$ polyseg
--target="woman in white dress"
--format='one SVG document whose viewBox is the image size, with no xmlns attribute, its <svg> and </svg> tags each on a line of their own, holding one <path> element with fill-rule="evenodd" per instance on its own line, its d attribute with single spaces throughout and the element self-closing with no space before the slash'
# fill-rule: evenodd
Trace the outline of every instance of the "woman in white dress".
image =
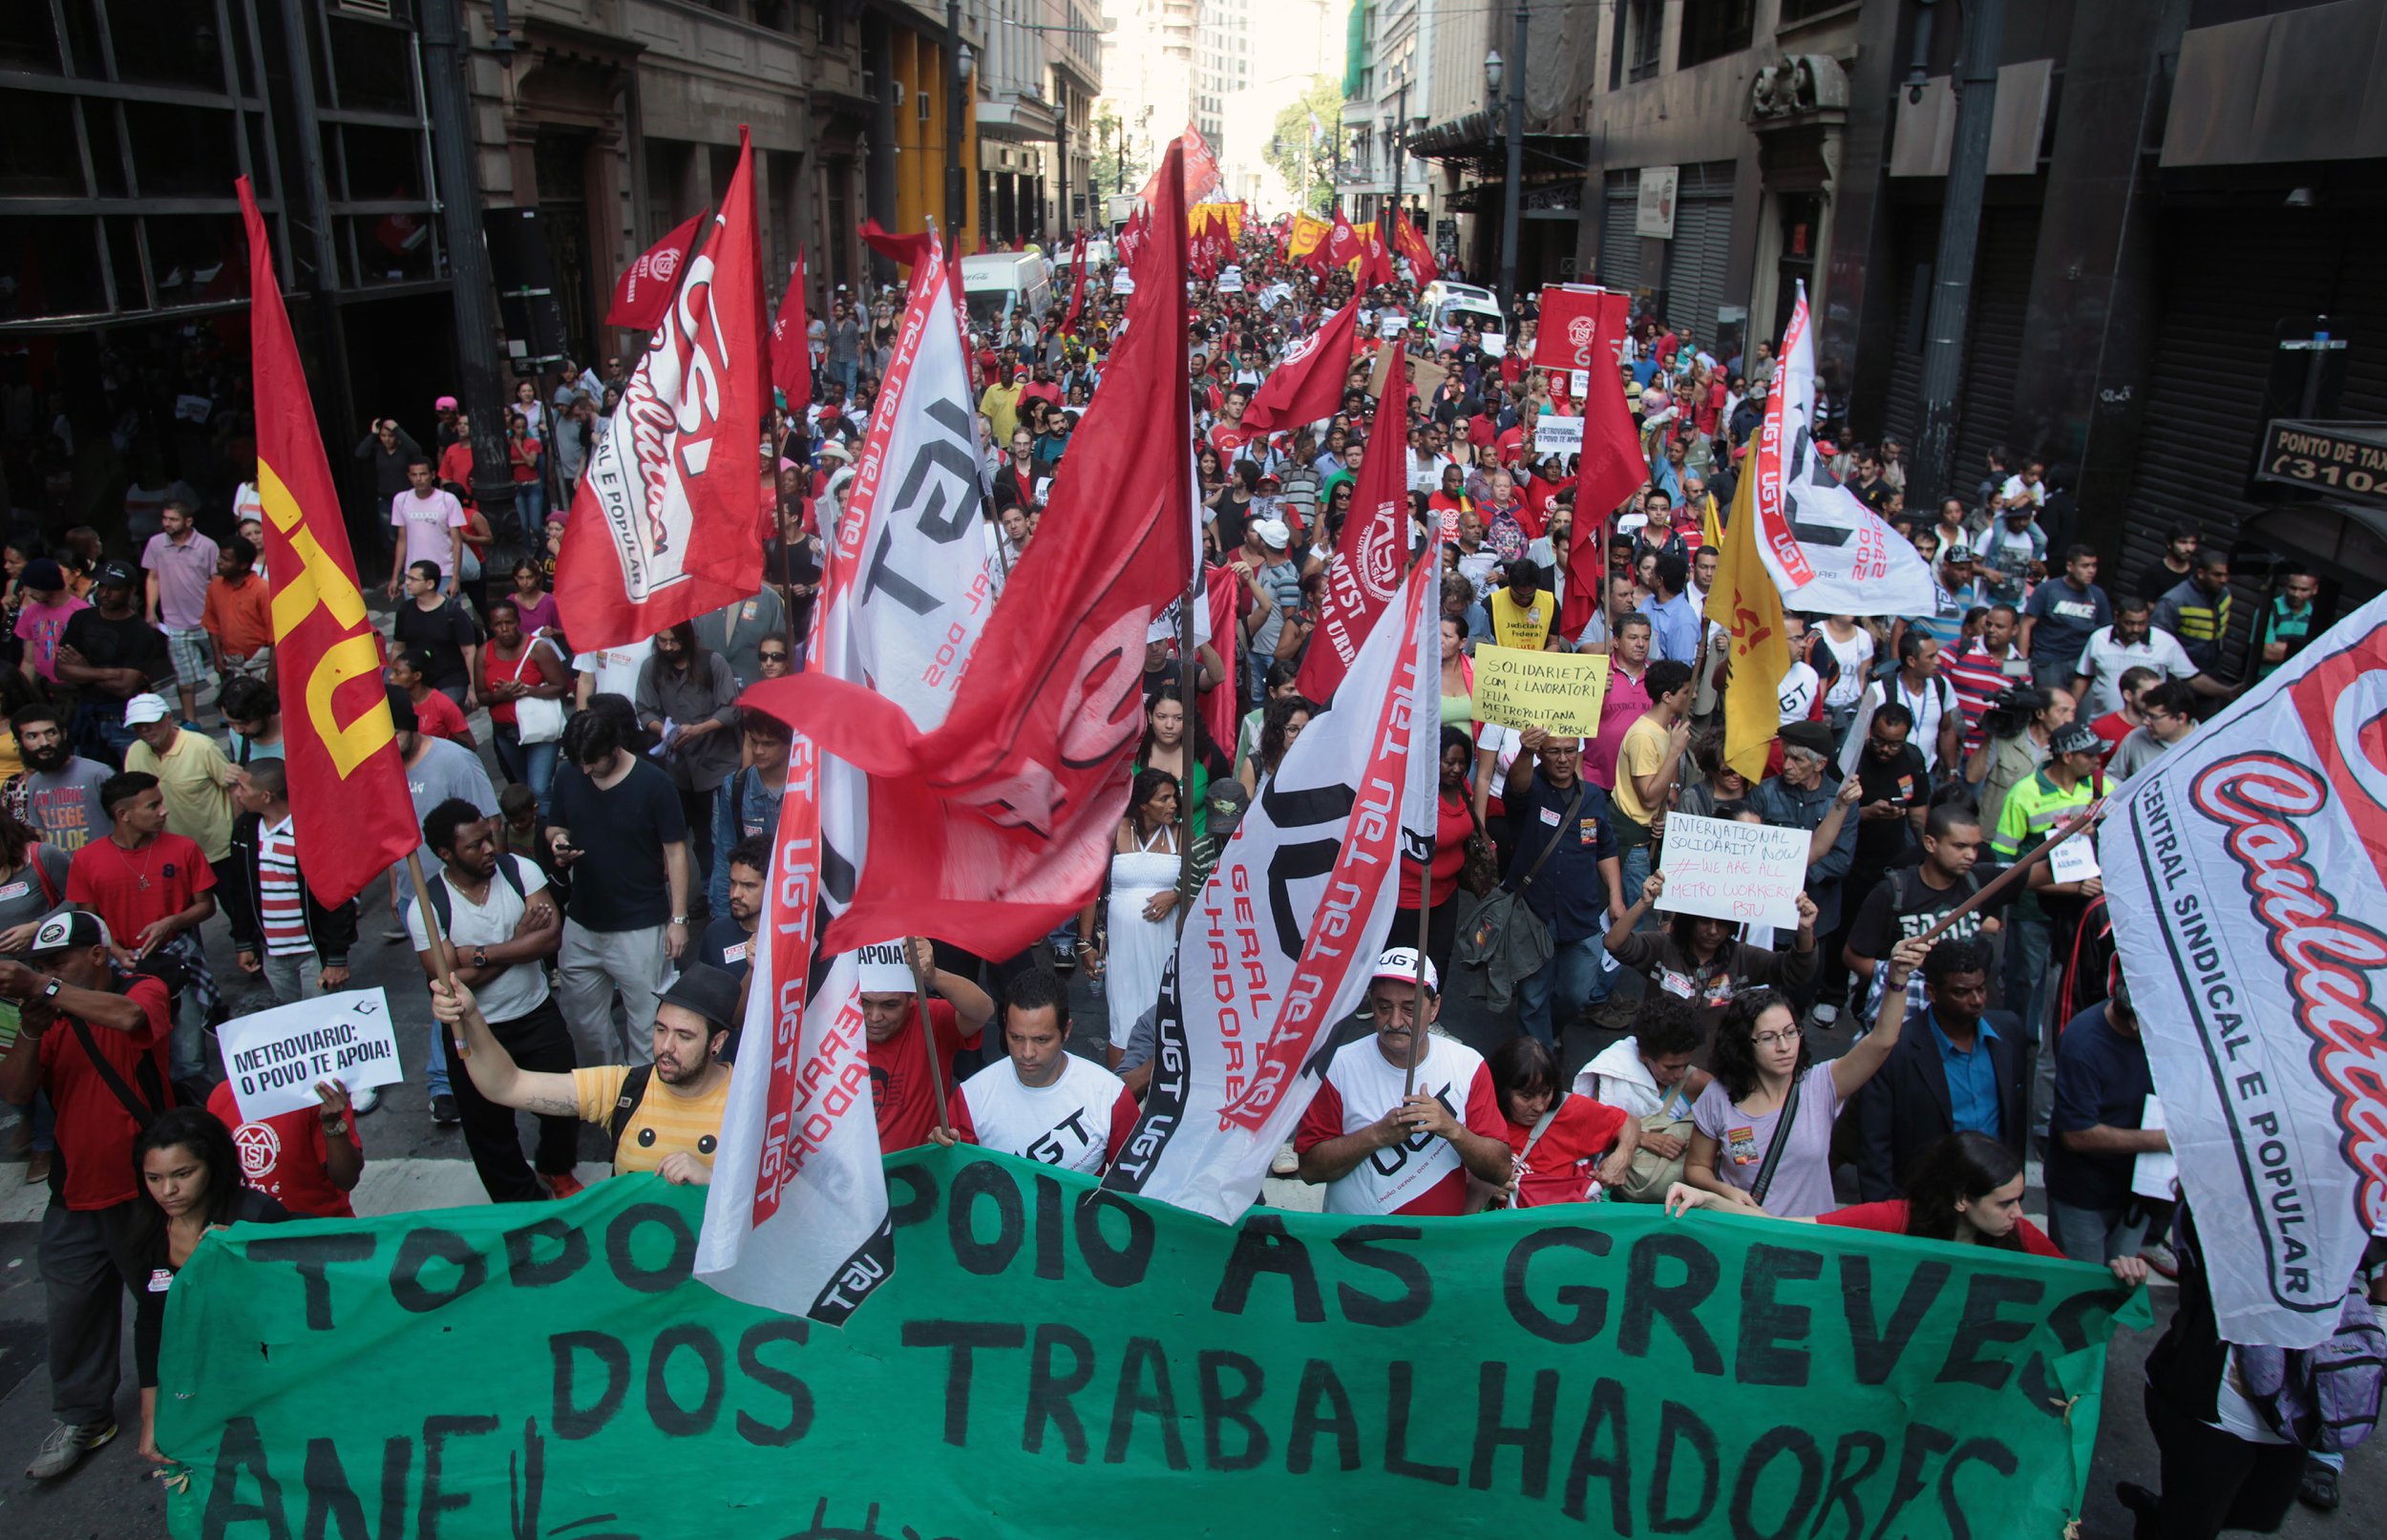
<svg viewBox="0 0 2387 1540">
<path fill-rule="evenodd" d="M 1166 965 L 1176 942 L 1175 912 L 1181 866 L 1179 817 L 1181 799 L 1177 778 L 1164 771 L 1147 770 L 1137 772 L 1131 788 L 1129 816 L 1118 826 L 1109 875 L 1107 898 L 1088 905 L 1081 918 L 1081 932 L 1093 937 L 1088 966 L 1107 980 L 1109 1036 L 1109 1062 L 1115 1069 L 1136 1023 L 1159 999 Z M 1104 908 L 1108 924 L 1097 927 L 1096 908 Z"/>
</svg>

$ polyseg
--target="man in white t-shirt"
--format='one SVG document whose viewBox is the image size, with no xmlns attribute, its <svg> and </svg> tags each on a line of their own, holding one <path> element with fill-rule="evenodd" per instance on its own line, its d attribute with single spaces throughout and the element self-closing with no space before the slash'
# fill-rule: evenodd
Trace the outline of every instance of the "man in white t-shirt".
<svg viewBox="0 0 2387 1540">
<path fill-rule="evenodd" d="M 573 660 L 577 676 L 576 708 L 584 710 L 595 694 L 615 694 L 635 702 L 639 671 L 652 651 L 651 638 L 627 644 L 578 653 Z"/>
<path fill-rule="evenodd" d="M 2114 622 L 2092 632 L 2076 666 L 2075 694 L 2081 702 L 2081 720 L 2091 721 L 2119 709 L 2123 700 L 2119 682 L 2124 670 L 2142 665 L 2171 680 L 2193 681 L 2202 677 L 2177 637 L 2151 624 L 2151 611 L 2145 600 L 2132 596 L 2114 601 Z M 2218 686 L 2210 693 L 2222 693 Z"/>
<path fill-rule="evenodd" d="M 404 574 L 413 562 L 427 560 L 439 566 L 442 593 L 454 595 L 460 563 L 462 533 L 469 520 L 456 497 L 437 485 L 435 472 L 427 458 L 417 456 L 407 466 L 411 487 L 391 500 L 391 525 L 401 532 L 393 549 L 393 562 L 386 595 L 394 601 L 402 591 Z"/>
<path fill-rule="evenodd" d="M 1337 1213 L 1458 1215 L 1466 1211 L 1467 1174 L 1505 1187 L 1512 1171 L 1507 1126 L 1483 1057 L 1461 1043 L 1428 1030 L 1438 1013 L 1438 978 L 1430 960 L 1423 964 L 1424 989 L 1419 989 L 1420 960 L 1412 948 L 1397 947 L 1382 953 L 1367 997 L 1375 1029 L 1373 1039 L 1346 1042 L 1334 1053 L 1320 1088 L 1299 1124 L 1294 1140 L 1301 1180 L 1325 1186 L 1324 1211 Z M 1412 1053 L 1418 1054 L 1412 1089 L 1404 1096 Z"/>
<path fill-rule="evenodd" d="M 952 1132 L 931 1130 L 938 1143 L 968 1143 L 1024 1158 L 1091 1174 L 1100 1173 L 1132 1134 L 1139 1107 L 1120 1077 L 1068 1049 L 1067 994 L 1053 974 L 1034 968 L 1007 983 L 1003 1010 L 1003 1057 L 953 1088 L 947 1103 Z"/>
<path fill-rule="evenodd" d="M 489 821 L 473 802 L 453 797 L 433 808 L 423 821 L 426 839 L 442 865 L 427 885 L 454 957 L 454 978 L 473 991 L 492 1032 L 519 1068 L 569 1074 L 577 1062 L 570 1031 L 551 996 L 545 966 L 559 950 L 563 921 L 538 863 L 496 850 Z M 529 1202 L 577 1193 L 578 1117 L 541 1115 L 535 1162 L 524 1162 L 514 1109 L 487 1100 L 465 1073 L 450 1082 L 469 1153 L 492 1202 Z M 406 926 L 427 978 L 440 977 L 421 904 L 408 905 Z"/>
</svg>

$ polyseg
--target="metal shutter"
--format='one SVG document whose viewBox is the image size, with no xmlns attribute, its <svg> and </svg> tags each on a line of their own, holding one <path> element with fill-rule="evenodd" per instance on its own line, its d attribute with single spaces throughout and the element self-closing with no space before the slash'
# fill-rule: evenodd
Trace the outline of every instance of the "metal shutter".
<svg viewBox="0 0 2387 1540">
<path fill-rule="evenodd" d="M 1641 239 L 1637 233 L 1637 170 L 1607 172 L 1600 251 L 1596 268 L 1597 281 L 1613 288 L 1629 289 L 1638 286 Z"/>
<path fill-rule="evenodd" d="M 1665 270 L 1669 320 L 1689 327 L 1696 340 L 1712 345 L 1717 337 L 1718 310 L 1722 304 L 1733 221 L 1733 161 L 1720 161 L 1681 167 L 1674 239 L 1668 244 Z"/>
<path fill-rule="evenodd" d="M 2041 210 L 2033 206 L 1984 208 L 1976 250 L 1954 461 L 1959 488 L 1967 475 L 1977 479 L 1988 449 L 2007 440 L 2023 347 Z M 2018 454 L 2032 454 L 2034 446 L 2013 446 Z"/>
<path fill-rule="evenodd" d="M 1919 435 L 1921 375 L 1929 279 L 1934 262 L 1939 212 L 1934 208 L 1906 211 L 1897 231 L 1895 318 L 1888 397 L 1882 416 L 1883 435 L 1895 437 L 1912 449 Z"/>
</svg>

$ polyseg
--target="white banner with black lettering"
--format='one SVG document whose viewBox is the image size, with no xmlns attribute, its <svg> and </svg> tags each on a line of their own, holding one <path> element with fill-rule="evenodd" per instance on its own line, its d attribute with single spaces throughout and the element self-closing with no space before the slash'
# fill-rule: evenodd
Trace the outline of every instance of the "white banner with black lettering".
<svg viewBox="0 0 2387 1540">
<path fill-rule="evenodd" d="M 1256 1201 L 1269 1163 L 1315 1095 L 1333 1028 L 1360 1006 L 1399 901 L 1398 861 L 1431 850 L 1439 748 L 1438 591 L 1430 559 L 1411 568 L 1398 596 L 1403 622 L 1377 624 L 1325 710 L 1303 730 L 1245 816 L 1189 916 L 1158 1002 L 1155 1065 L 1138 1127 L 1105 1184 L 1233 1223 Z"/>
<path fill-rule="evenodd" d="M 2329 1339 L 2369 1236 L 2387 1224 L 2387 597 L 2372 601 L 2134 779 L 2108 816 L 2098 849 L 2123 973 L 2143 1032 L 2184 1191 L 2197 1217 L 2223 1339 L 2292 1349 Z"/>
</svg>

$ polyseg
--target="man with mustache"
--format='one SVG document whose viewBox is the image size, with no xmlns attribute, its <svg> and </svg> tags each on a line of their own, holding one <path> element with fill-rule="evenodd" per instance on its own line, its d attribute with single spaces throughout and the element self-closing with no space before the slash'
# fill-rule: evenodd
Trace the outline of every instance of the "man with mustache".
<svg viewBox="0 0 2387 1540">
<path fill-rule="evenodd" d="M 0 797 L 9 812 L 36 832 L 43 842 L 72 854 L 94 838 L 105 838 L 113 823 L 99 800 L 98 790 L 113 772 L 106 765 L 75 755 L 55 707 L 32 704 L 15 712 L 10 721 L 26 770 L 10 780 Z"/>
</svg>

